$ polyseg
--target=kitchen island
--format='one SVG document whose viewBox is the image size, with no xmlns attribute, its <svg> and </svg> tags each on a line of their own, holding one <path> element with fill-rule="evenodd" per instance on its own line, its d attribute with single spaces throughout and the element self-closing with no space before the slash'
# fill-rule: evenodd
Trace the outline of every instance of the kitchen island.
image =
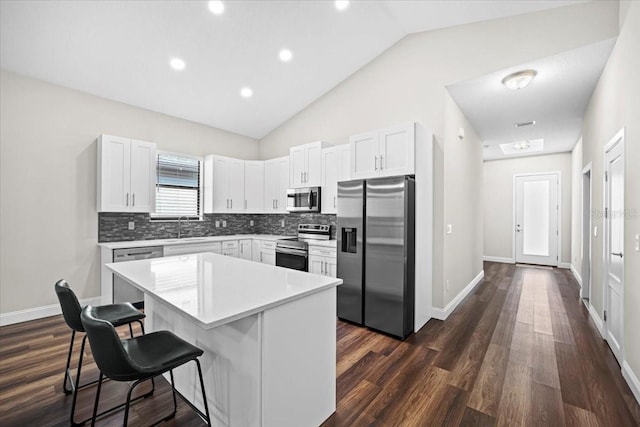
<svg viewBox="0 0 640 427">
<path fill-rule="evenodd" d="M 318 426 L 335 411 L 336 397 L 336 287 L 343 282 L 339 279 L 281 268 L 211 253 L 197 254 L 106 264 L 111 271 L 145 293 L 146 331 L 169 330 L 204 350 L 201 360 L 212 425 L 231 426 Z M 203 407 L 195 365 L 189 364 L 175 370 L 176 389 L 201 411 Z"/>
</svg>

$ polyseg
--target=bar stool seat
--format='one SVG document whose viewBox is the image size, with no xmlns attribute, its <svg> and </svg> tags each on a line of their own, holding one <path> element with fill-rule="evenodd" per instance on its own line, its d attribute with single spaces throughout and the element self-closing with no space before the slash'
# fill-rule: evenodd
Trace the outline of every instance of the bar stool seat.
<svg viewBox="0 0 640 427">
<path fill-rule="evenodd" d="M 211 425 L 201 366 L 198 358 L 203 354 L 203 350 L 189 343 L 168 331 L 159 331 L 121 341 L 112 324 L 97 317 L 97 310 L 91 306 L 87 306 L 82 310 L 81 319 L 88 336 L 94 359 L 100 370 L 91 426 L 95 425 L 103 376 L 115 381 L 128 382 L 133 382 L 130 386 L 127 395 L 123 425 L 127 426 L 132 393 L 135 387 L 142 382 L 153 378 L 166 372 L 170 373 L 174 407 L 172 413 L 162 420 L 167 420 L 174 417 L 177 411 L 176 393 L 174 384 L 173 369 L 191 361 L 196 363 L 198 371 L 205 413 L 197 412 Z"/>
<path fill-rule="evenodd" d="M 88 419 L 79 422 L 75 422 L 75 410 L 78 390 L 96 383 L 98 380 L 80 385 L 80 377 L 87 336 L 85 333 L 82 342 L 75 381 L 70 370 L 70 365 L 76 332 L 84 334 L 85 330 L 80 317 L 82 308 L 75 294 L 65 279 L 60 279 L 55 284 L 55 291 L 61 306 L 63 317 L 72 332 L 63 382 L 63 390 L 65 394 L 73 394 L 70 422 L 72 426 L 84 424 Z M 97 317 L 108 321 L 116 327 L 128 325 L 131 338 L 133 336 L 132 322 L 138 322 L 144 335 L 144 326 L 142 322 L 146 315 L 129 303 L 119 303 L 94 307 L 95 312 Z M 69 382 L 70 388 L 66 387 Z M 110 411 L 118 407 L 106 411 Z"/>
</svg>

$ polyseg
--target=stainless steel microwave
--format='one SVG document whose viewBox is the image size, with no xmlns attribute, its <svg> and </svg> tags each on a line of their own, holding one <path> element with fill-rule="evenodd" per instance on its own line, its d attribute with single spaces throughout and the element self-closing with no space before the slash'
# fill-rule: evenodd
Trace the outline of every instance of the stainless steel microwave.
<svg viewBox="0 0 640 427">
<path fill-rule="evenodd" d="M 320 212 L 321 191 L 321 187 L 311 187 L 307 188 L 287 189 L 287 211 L 294 212 Z"/>
</svg>

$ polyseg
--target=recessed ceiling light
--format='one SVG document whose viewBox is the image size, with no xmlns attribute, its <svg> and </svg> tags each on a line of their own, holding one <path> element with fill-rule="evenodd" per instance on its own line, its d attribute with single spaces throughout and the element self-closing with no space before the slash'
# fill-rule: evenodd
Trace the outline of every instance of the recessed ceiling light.
<svg viewBox="0 0 640 427">
<path fill-rule="evenodd" d="M 186 65 L 184 61 L 182 59 L 178 58 L 172 58 L 170 61 L 170 66 L 175 70 L 180 71 L 184 69 Z"/>
<path fill-rule="evenodd" d="M 248 87 L 243 87 L 240 92 L 241 96 L 245 98 L 249 98 L 253 95 L 253 91 L 252 89 Z"/>
<path fill-rule="evenodd" d="M 537 74 L 536 70 L 524 70 L 517 72 L 513 73 L 507 76 L 502 79 L 502 84 L 508 88 L 514 90 L 519 90 L 524 88 L 530 84 L 530 83 Z"/>
<path fill-rule="evenodd" d="M 219 0 L 213 0 L 208 2 L 208 7 L 211 13 L 215 14 L 216 15 L 221 15 L 224 11 L 225 7 L 223 2 Z"/>
<path fill-rule="evenodd" d="M 282 62 L 288 62 L 292 60 L 293 55 L 290 49 L 281 49 L 279 53 L 279 57 Z"/>
<path fill-rule="evenodd" d="M 349 5 L 349 1 L 347 0 L 336 0 L 334 4 L 335 4 L 335 8 L 340 11 L 345 10 Z"/>
</svg>

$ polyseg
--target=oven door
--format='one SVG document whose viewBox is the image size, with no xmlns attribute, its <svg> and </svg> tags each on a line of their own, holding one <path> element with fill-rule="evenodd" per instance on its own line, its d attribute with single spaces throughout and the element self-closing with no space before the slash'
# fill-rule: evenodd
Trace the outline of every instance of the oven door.
<svg viewBox="0 0 640 427">
<path fill-rule="evenodd" d="M 321 198 L 320 191 L 320 187 L 309 187 L 311 188 L 288 189 L 287 192 L 287 210 L 291 212 L 320 212 L 320 202 Z"/>
<path fill-rule="evenodd" d="M 276 247 L 276 266 L 277 266 L 303 271 L 308 271 L 308 255 L 307 251 L 303 251 L 294 249 L 284 248 L 280 248 Z"/>
</svg>

